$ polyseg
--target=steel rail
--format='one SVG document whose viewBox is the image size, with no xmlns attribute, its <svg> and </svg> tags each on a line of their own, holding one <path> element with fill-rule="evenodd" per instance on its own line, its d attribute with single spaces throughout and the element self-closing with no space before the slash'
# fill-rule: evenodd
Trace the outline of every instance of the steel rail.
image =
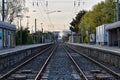
<svg viewBox="0 0 120 80">
<path fill-rule="evenodd" d="M 87 77 L 78 65 L 70 54 L 67 50 L 67 48 L 66 50 L 64 46 L 63 48 L 68 56 L 72 61 L 75 66 L 78 73 L 83 80 L 88 80 L 88 78 Z"/>
<path fill-rule="evenodd" d="M 10 75 L 14 73 L 19 69 L 29 62 L 36 58 L 36 57 L 40 55 L 51 48 L 52 47 L 49 47 L 45 49 L 40 52 L 38 53 L 40 54 L 37 54 L 30 58 L 24 62 L 20 64 L 16 67 L 9 71 L 5 74 L 1 76 L 0 75 L 0 80 L 3 80 L 10 76 Z"/>
<path fill-rule="evenodd" d="M 43 73 L 45 69 L 49 62 L 52 57 L 52 56 L 54 53 L 57 47 L 57 46 L 52 50 L 51 54 L 50 54 L 45 62 L 39 72 L 36 76 L 34 80 L 40 80 L 40 79 L 42 75 L 42 71 Z"/>
<path fill-rule="evenodd" d="M 80 54 L 78 55 L 81 55 L 86 58 L 98 65 L 98 66 L 102 68 L 110 74 L 112 74 L 116 79 L 120 79 L 120 74 L 115 72 L 116 71 L 114 71 L 107 67 L 95 60 L 91 58 L 84 54 L 82 54 L 77 50 L 68 46 L 68 47 L 78 53 Z"/>
</svg>

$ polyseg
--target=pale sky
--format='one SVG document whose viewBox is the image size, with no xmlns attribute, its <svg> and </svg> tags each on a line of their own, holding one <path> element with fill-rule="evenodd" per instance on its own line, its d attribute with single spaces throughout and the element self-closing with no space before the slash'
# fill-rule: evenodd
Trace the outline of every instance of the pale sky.
<svg viewBox="0 0 120 80">
<path fill-rule="evenodd" d="M 71 21 L 79 11 L 84 9 L 87 10 L 91 10 L 93 6 L 99 2 L 104 1 L 106 0 L 26 0 L 26 7 L 30 8 L 29 9 L 29 12 L 25 14 L 29 16 L 30 16 L 29 21 L 30 30 L 33 30 L 34 32 L 34 21 L 36 17 L 37 21 L 37 30 L 41 30 L 41 24 L 42 22 L 42 26 L 45 31 L 64 30 L 68 30 L 70 25 L 69 24 Z M 23 21 L 26 26 L 26 19 L 23 20 Z M 60 12 L 55 12 L 57 11 L 62 11 Z M 47 4 L 48 1 L 48 6 Z M 33 12 L 34 11 L 36 12 Z"/>
</svg>

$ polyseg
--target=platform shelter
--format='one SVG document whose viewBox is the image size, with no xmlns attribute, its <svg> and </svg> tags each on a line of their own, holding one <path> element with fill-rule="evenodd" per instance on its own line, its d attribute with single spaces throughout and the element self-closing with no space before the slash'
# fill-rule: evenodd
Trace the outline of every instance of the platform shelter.
<svg viewBox="0 0 120 80">
<path fill-rule="evenodd" d="M 116 46 L 120 47 L 120 21 L 113 23 L 107 26 L 106 30 L 108 31 L 108 45 L 111 46 Z"/>
<path fill-rule="evenodd" d="M 5 22 L 0 21 L 0 49 L 5 48 L 15 47 L 15 41 L 16 43 L 15 39 L 15 36 L 16 26 Z"/>
</svg>

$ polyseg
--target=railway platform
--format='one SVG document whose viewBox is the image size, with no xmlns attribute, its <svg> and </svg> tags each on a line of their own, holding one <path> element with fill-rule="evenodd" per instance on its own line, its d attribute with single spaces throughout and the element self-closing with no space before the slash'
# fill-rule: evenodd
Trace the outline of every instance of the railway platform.
<svg viewBox="0 0 120 80">
<path fill-rule="evenodd" d="M 94 49 L 97 49 L 110 52 L 114 53 L 118 54 L 116 53 L 120 54 L 120 48 L 116 46 L 117 47 L 113 46 L 106 46 L 108 45 L 104 46 L 106 45 L 103 46 L 95 44 L 96 45 L 84 44 L 74 43 L 70 43 L 70 44 L 83 47 Z"/>
<path fill-rule="evenodd" d="M 50 43 L 46 43 L 42 44 L 38 44 L 26 45 L 17 46 L 13 48 L 10 48 L 0 49 L 0 55 L 6 54 L 19 51 L 27 49 L 41 46 L 49 44 Z"/>
<path fill-rule="evenodd" d="M 86 54 L 94 58 L 96 58 L 104 62 L 106 62 L 112 65 L 120 68 L 120 60 L 119 62 L 120 58 L 120 49 L 117 47 L 111 47 L 105 46 L 93 45 L 85 44 L 71 43 L 67 43 L 67 45 L 74 48 L 78 50 L 82 53 Z"/>
<path fill-rule="evenodd" d="M 19 62 L 27 57 L 31 56 L 29 55 L 34 55 L 44 49 L 52 45 L 52 43 L 47 43 L 43 44 L 38 44 L 28 45 L 16 46 L 15 48 L 3 49 L 0 50 L 0 70 L 4 70 L 3 69 L 8 67 L 14 64 Z"/>
</svg>

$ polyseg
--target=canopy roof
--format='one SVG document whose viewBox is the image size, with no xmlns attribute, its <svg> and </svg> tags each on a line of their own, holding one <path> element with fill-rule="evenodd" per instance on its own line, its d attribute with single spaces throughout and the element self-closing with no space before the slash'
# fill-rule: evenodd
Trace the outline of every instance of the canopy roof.
<svg viewBox="0 0 120 80">
<path fill-rule="evenodd" d="M 116 28 L 120 27 L 120 21 L 116 22 L 115 22 L 107 26 L 106 30 L 116 29 Z"/>
<path fill-rule="evenodd" d="M 3 28 L 11 30 L 16 30 L 16 26 L 8 23 L 6 22 L 0 21 L 0 28 Z"/>
</svg>

